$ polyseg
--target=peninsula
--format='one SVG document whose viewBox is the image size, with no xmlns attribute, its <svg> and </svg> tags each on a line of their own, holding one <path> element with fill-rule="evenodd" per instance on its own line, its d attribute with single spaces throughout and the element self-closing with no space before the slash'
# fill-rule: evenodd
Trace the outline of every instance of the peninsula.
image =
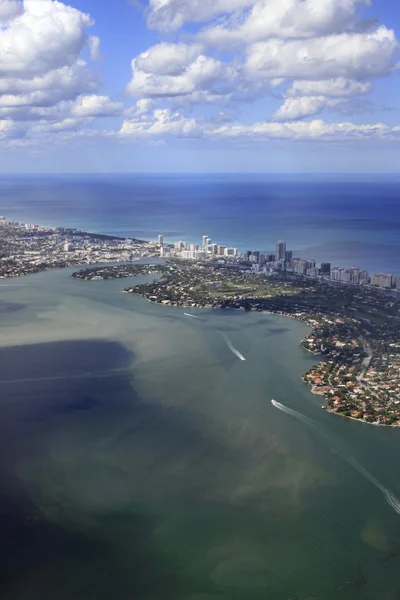
<svg viewBox="0 0 400 600">
<path fill-rule="evenodd" d="M 311 332 L 302 342 L 303 349 L 322 357 L 322 361 L 304 375 L 303 380 L 312 386 L 312 391 L 324 398 L 329 411 L 368 423 L 380 425 L 400 425 L 400 301 L 384 291 L 370 287 L 346 285 L 342 283 L 285 273 L 276 273 L 266 276 L 255 273 L 244 264 L 233 264 L 205 261 L 192 261 L 173 259 L 158 265 L 126 265 L 86 269 L 74 274 L 75 279 L 103 279 L 157 273 L 161 276 L 150 283 L 128 287 L 123 291 L 141 296 L 154 303 L 185 308 L 213 308 L 264 312 L 294 318 L 305 323 L 311 328 Z"/>
</svg>

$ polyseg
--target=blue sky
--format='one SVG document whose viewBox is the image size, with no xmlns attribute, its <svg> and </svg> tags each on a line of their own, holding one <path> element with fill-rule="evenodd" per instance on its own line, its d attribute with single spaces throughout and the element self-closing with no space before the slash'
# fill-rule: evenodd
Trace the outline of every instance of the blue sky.
<svg viewBox="0 0 400 600">
<path fill-rule="evenodd" d="M 112 0 L 72 0 L 61 2 L 50 0 L 0 0 L 0 173 L 31 172 L 399 172 L 400 162 L 400 5 L 398 0 Z"/>
</svg>

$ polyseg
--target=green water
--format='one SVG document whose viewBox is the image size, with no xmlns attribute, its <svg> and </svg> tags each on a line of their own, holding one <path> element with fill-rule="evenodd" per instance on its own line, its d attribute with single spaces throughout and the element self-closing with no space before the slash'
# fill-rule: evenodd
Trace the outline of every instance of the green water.
<svg viewBox="0 0 400 600">
<path fill-rule="evenodd" d="M 1 598 L 5 600 L 126 600 L 286 600 L 303 596 L 330 599 L 398 600 L 400 593 L 400 558 L 387 556 L 400 545 L 400 518 L 371 478 L 400 497 L 399 430 L 364 426 L 326 413 L 300 377 L 316 360 L 298 347 L 307 327 L 292 320 L 255 313 L 200 311 L 201 320 L 186 318 L 181 310 L 156 306 L 119 291 L 125 282 L 84 282 L 71 280 L 67 271 L 54 271 L 11 282 L 0 290 L 0 466 Z M 312 420 L 312 426 L 271 406 L 272 398 Z M 225 337 L 247 359 L 243 362 L 228 348 Z M 344 585 L 361 579 L 360 570 L 368 577 L 365 585 Z M 354 460 L 370 477 L 354 467 Z"/>
</svg>

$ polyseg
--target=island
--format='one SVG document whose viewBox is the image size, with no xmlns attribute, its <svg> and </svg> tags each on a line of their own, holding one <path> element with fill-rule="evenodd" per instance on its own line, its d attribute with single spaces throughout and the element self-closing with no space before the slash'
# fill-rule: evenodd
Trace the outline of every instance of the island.
<svg viewBox="0 0 400 600">
<path fill-rule="evenodd" d="M 365 286 L 349 286 L 340 282 L 306 277 L 287 273 L 275 273 L 268 276 L 261 276 L 240 263 L 231 264 L 201 260 L 195 261 L 172 259 L 157 265 L 121 265 L 89 268 L 75 273 L 72 277 L 88 280 L 131 277 L 146 274 L 159 274 L 158 278 L 150 282 L 125 288 L 124 292 L 139 295 L 154 303 L 170 306 L 198 309 L 202 308 L 232 310 L 255 311 L 297 319 L 310 327 L 312 332 L 300 343 L 304 349 L 323 359 L 302 378 L 311 386 L 313 393 L 321 395 L 328 410 L 333 413 L 375 425 L 400 426 L 400 304 L 398 299 L 383 290 Z"/>
</svg>

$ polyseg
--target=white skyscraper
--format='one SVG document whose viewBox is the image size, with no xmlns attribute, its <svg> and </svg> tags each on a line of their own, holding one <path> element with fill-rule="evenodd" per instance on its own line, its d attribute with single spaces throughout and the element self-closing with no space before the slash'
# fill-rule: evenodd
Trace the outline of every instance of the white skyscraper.
<svg viewBox="0 0 400 600">
<path fill-rule="evenodd" d="M 163 246 L 163 235 L 159 235 L 158 238 L 158 244 L 159 246 Z"/>
</svg>

